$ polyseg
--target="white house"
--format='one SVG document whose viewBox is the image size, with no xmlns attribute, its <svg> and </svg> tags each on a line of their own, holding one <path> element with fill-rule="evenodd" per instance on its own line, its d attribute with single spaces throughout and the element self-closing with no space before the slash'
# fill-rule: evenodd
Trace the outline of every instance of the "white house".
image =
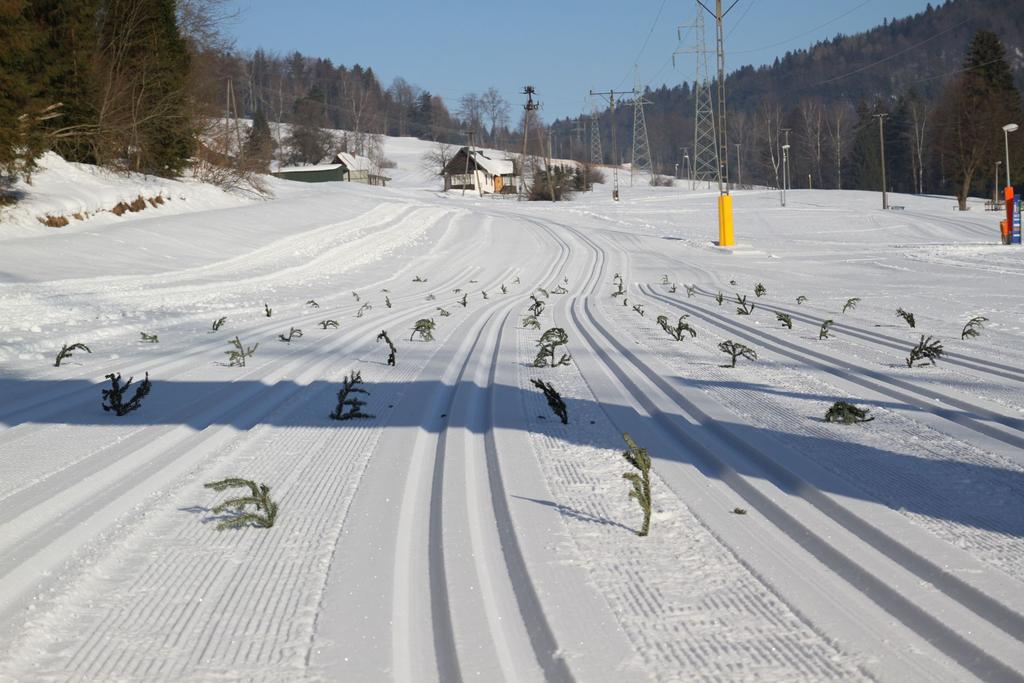
<svg viewBox="0 0 1024 683">
<path fill-rule="evenodd" d="M 513 160 L 508 159 L 493 159 L 480 150 L 471 150 L 467 147 L 462 147 L 443 169 L 445 191 L 452 189 L 462 189 L 492 194 L 517 192 L 518 178 Z"/>
</svg>

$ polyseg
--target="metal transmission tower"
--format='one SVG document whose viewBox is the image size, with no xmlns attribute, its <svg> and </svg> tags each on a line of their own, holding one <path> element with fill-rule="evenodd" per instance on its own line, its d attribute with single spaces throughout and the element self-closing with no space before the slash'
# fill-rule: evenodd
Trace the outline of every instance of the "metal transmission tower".
<svg viewBox="0 0 1024 683">
<path fill-rule="evenodd" d="M 710 182 L 719 180 L 720 166 L 714 113 L 712 104 L 711 83 L 709 78 L 708 53 L 706 42 L 704 17 L 702 7 L 698 6 L 695 23 L 682 25 L 678 29 L 679 40 L 683 40 L 683 29 L 691 29 L 694 37 L 692 44 L 682 46 L 673 54 L 673 62 L 676 54 L 694 54 L 696 58 L 696 72 L 694 86 L 695 111 L 694 116 L 694 145 L 692 185 L 690 189 L 695 189 L 698 182 L 707 182 L 710 189 Z"/>
<path fill-rule="evenodd" d="M 597 165 L 603 164 L 603 154 L 601 142 L 601 138 L 599 125 L 598 112 L 595 105 L 591 115 L 591 129 L 590 152 L 590 164 Z"/>
<path fill-rule="evenodd" d="M 630 185 L 634 185 L 634 177 L 645 172 L 653 181 L 653 171 L 647 130 L 644 113 L 644 104 L 652 104 L 644 98 L 642 86 L 640 82 L 638 68 L 635 67 L 636 71 L 635 83 L 633 91 L 635 96 L 632 105 L 634 109 L 633 142 L 630 175 Z"/>
</svg>

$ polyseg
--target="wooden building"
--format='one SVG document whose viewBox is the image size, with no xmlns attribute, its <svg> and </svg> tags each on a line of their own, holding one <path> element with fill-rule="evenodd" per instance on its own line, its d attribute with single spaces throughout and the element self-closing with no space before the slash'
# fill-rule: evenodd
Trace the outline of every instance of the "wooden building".
<svg viewBox="0 0 1024 683">
<path fill-rule="evenodd" d="M 385 186 L 390 178 L 378 173 L 374 173 L 371 161 L 366 157 L 340 152 L 327 164 L 288 167 L 282 168 L 272 174 L 280 178 L 302 182 L 352 182 L 378 186 Z"/>
<path fill-rule="evenodd" d="M 480 150 L 471 150 L 467 147 L 462 147 L 442 170 L 445 191 L 463 189 L 484 194 L 516 194 L 519 178 L 515 172 L 514 162 L 509 159 L 493 159 Z"/>
</svg>

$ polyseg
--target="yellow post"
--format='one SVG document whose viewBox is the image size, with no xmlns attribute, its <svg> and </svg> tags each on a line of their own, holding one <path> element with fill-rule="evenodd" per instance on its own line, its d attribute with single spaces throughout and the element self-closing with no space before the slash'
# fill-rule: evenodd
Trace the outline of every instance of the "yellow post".
<svg viewBox="0 0 1024 683">
<path fill-rule="evenodd" d="M 731 195 L 724 194 L 719 196 L 718 201 L 719 237 L 719 246 L 725 247 L 734 245 L 733 217 L 732 206 L 732 199 Z"/>
</svg>

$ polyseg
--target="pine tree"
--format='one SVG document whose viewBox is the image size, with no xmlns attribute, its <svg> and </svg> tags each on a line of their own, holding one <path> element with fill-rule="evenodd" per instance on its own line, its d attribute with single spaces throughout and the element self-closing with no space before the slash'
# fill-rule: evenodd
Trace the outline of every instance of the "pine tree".
<svg viewBox="0 0 1024 683">
<path fill-rule="evenodd" d="M 252 126 L 249 131 L 243 149 L 243 156 L 249 168 L 262 173 L 268 172 L 274 149 L 274 140 L 266 117 L 260 108 L 254 114 Z"/>
<path fill-rule="evenodd" d="M 33 54 L 39 42 L 39 33 L 29 20 L 26 13 L 28 4 L 26 0 L 0 0 L 0 192 L 20 174 L 32 172 L 35 159 L 43 152 L 40 144 L 26 145 L 25 130 L 21 116 L 27 113 L 33 101 Z"/>
</svg>

